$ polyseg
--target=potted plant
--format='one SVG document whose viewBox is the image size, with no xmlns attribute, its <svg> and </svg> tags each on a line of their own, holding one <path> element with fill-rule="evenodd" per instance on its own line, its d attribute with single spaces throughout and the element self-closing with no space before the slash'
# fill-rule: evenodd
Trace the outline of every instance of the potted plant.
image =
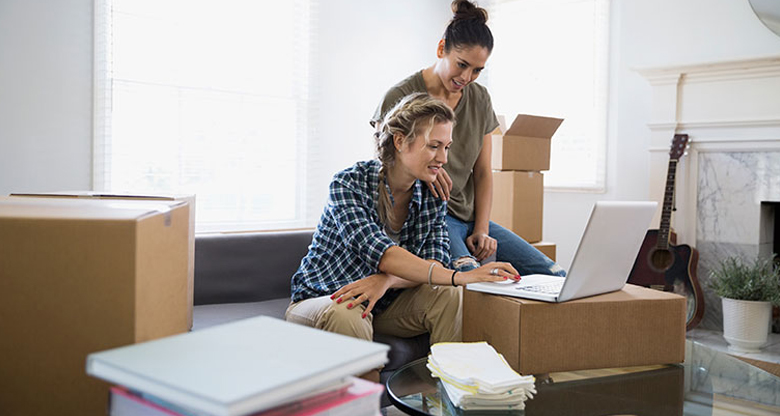
<svg viewBox="0 0 780 416">
<path fill-rule="evenodd" d="M 736 352 L 757 352 L 767 342 L 772 312 L 772 305 L 780 305 L 780 269 L 771 258 L 757 258 L 752 264 L 743 262 L 739 257 L 727 257 L 710 274 L 709 286 L 722 298 L 724 325 L 724 337 L 729 344 L 729 350 Z"/>
</svg>

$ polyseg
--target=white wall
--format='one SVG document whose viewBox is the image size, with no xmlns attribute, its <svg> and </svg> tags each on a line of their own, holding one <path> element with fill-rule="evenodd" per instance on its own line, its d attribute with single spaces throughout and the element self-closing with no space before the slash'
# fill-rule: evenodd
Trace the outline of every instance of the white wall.
<svg viewBox="0 0 780 416">
<path fill-rule="evenodd" d="M 91 185 L 92 109 L 92 0 L 63 0 L 59 1 L 29 0 L 1 0 L 0 5 L 0 196 L 15 191 L 43 191 L 61 189 L 89 189 Z"/>
<path fill-rule="evenodd" d="M 640 68 L 728 60 L 780 54 L 780 38 L 767 29 L 754 15 L 747 0 L 613 0 L 611 10 L 612 18 L 610 42 L 610 107 L 609 111 L 607 189 L 606 194 L 585 194 L 554 192 L 545 192 L 544 238 L 558 244 L 558 261 L 567 268 L 593 202 L 604 199 L 629 200 L 646 199 L 649 195 L 648 183 L 650 131 L 648 127 L 652 99 L 650 85 L 634 70 Z"/>
</svg>

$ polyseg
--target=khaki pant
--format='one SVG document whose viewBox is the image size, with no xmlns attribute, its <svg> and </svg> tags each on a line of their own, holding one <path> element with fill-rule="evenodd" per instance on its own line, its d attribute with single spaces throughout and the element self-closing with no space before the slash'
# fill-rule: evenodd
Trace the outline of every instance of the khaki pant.
<svg viewBox="0 0 780 416">
<path fill-rule="evenodd" d="M 374 332 L 401 337 L 412 337 L 429 332 L 431 345 L 438 342 L 459 342 L 461 338 L 461 328 L 462 314 L 461 301 L 462 297 L 460 288 L 450 287 L 440 287 L 434 290 L 428 285 L 422 285 L 403 290 L 389 308 L 377 315 L 369 313 L 366 318 L 361 318 L 365 307 L 358 304 L 350 310 L 345 306 L 351 302 L 346 300 L 339 304 L 327 296 L 308 299 L 291 304 L 285 314 L 285 320 L 292 322 L 328 331 L 371 341 Z"/>
</svg>

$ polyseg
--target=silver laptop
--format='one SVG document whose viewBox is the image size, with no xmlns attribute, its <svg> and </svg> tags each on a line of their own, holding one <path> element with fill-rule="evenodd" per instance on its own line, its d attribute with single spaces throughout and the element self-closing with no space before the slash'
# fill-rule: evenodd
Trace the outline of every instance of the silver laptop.
<svg viewBox="0 0 780 416">
<path fill-rule="evenodd" d="M 599 201 L 594 206 L 574 256 L 566 278 L 539 274 L 522 276 L 521 281 L 491 282 L 468 284 L 466 288 L 470 290 L 550 302 L 561 302 L 610 292 L 623 289 L 657 207 L 657 202 Z"/>
</svg>

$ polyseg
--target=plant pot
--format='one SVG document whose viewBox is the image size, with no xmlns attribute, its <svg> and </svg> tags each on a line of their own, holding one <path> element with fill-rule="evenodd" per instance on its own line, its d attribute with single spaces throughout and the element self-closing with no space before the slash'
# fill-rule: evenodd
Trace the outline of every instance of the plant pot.
<svg viewBox="0 0 780 416">
<path fill-rule="evenodd" d="M 724 325 L 724 338 L 729 344 L 729 351 L 742 353 L 757 352 L 766 344 L 768 339 L 769 327 L 772 311 L 771 302 L 747 301 L 722 298 Z"/>
</svg>

